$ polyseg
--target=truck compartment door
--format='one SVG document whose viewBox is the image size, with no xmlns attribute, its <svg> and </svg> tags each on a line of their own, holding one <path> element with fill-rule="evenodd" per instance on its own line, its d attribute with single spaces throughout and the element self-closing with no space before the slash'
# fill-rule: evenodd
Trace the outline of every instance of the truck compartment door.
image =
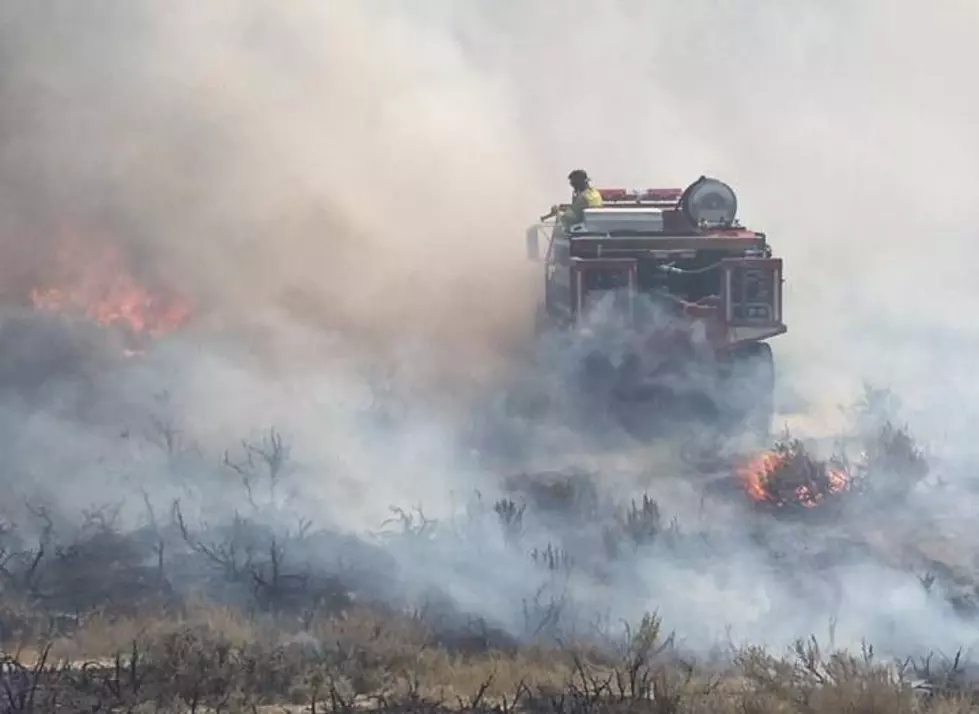
<svg viewBox="0 0 979 714">
<path fill-rule="evenodd" d="M 571 273 L 575 315 L 579 318 L 587 313 L 604 297 L 611 295 L 615 313 L 622 316 L 631 324 L 634 317 L 634 303 L 638 282 L 637 260 L 633 258 L 609 259 L 591 259 L 571 258 Z"/>
<path fill-rule="evenodd" d="M 782 260 L 777 258 L 731 258 L 721 261 L 722 279 L 722 316 L 729 327 L 767 328 L 784 328 L 782 317 Z"/>
</svg>

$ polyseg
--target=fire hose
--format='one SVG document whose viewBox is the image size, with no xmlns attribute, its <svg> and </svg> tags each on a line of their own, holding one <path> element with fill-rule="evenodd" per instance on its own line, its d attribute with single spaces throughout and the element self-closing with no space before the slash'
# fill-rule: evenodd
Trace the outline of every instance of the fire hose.
<svg viewBox="0 0 979 714">
<path fill-rule="evenodd" d="M 719 268 L 721 265 L 721 261 L 699 268 L 693 268 L 689 269 L 677 268 L 674 263 L 670 263 L 656 266 L 659 271 L 669 274 L 682 275 L 694 275 L 706 273 Z"/>
</svg>

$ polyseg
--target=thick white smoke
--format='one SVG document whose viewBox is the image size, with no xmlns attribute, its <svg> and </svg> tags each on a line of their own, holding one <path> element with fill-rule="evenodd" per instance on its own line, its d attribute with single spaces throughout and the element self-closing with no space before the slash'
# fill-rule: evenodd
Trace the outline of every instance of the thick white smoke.
<svg viewBox="0 0 979 714">
<path fill-rule="evenodd" d="M 476 485 L 491 493 L 496 481 L 468 460 L 462 441 L 474 409 L 492 398 L 499 376 L 511 376 L 525 350 L 541 276 L 522 256 L 524 227 L 565 195 L 568 169 L 585 167 L 599 185 L 684 185 L 703 173 L 720 177 L 738 191 L 745 223 L 766 233 L 786 264 L 786 313 L 791 332 L 775 341 L 783 404 L 817 436 L 839 427 L 836 409 L 868 377 L 906 397 L 916 430 L 934 440 L 956 464 L 971 456 L 977 385 L 970 369 L 977 331 L 967 318 L 977 304 L 972 278 L 979 178 L 979 100 L 969 91 L 976 12 L 966 1 L 936 5 L 777 3 L 572 2 L 420 2 L 7 3 L 0 11 L 0 238 L 4 296 L 18 297 L 44 273 L 61 230 L 122 243 L 199 304 L 198 328 L 183 333 L 156 359 L 97 384 L 112 390 L 116 421 L 134 422 L 169 389 L 166 410 L 209 456 L 272 424 L 294 442 L 300 494 L 319 523 L 347 531 L 376 526 L 392 503 L 446 513 Z M 742 624 L 739 633 L 782 641 L 819 624 L 785 611 L 794 597 L 747 542 L 727 558 L 728 579 L 702 575 L 666 558 L 636 559 L 617 577 L 616 613 L 631 617 L 659 605 L 680 626 Z M 66 509 L 99 484 L 128 479 L 166 498 L 180 491 L 159 457 L 111 435 L 114 420 L 98 410 L 98 429 L 80 416 L 77 385 L 25 422 L 20 400 L 8 406 L 10 430 L 22 437 L 12 458 L 34 461 L 29 489 L 48 490 L 69 472 L 84 485 L 61 491 Z M 513 625 L 520 619 L 519 582 L 531 566 L 503 549 L 462 540 L 421 554 L 391 546 L 419 586 L 440 583 L 465 608 Z M 839 574 L 850 640 L 860 638 L 861 618 L 927 616 L 936 645 L 963 633 L 942 608 L 908 598 L 890 605 L 871 596 L 894 573 L 864 559 Z M 392 371 L 403 402 L 396 428 L 369 419 L 377 375 Z M 739 598 L 774 602 L 776 614 L 747 623 Z M 577 582 L 578 600 L 596 607 L 606 597 Z M 899 626 L 886 634 L 901 645 L 921 636 Z M 477 574 L 462 567 L 479 551 L 483 567 Z M 642 473 L 645 465 L 625 455 L 626 470 Z M 916 585 L 908 574 L 893 591 Z"/>
</svg>

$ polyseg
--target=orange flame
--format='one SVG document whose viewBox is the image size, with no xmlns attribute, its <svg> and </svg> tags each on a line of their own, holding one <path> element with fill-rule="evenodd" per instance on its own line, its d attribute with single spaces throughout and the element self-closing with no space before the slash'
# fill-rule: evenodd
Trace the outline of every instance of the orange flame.
<svg viewBox="0 0 979 714">
<path fill-rule="evenodd" d="M 735 467 L 735 472 L 750 500 L 757 503 L 766 503 L 781 507 L 792 503 L 807 508 L 817 507 L 827 496 L 845 491 L 849 484 L 847 473 L 841 469 L 821 467 L 820 471 L 826 475 L 824 483 L 811 480 L 806 483 L 799 483 L 786 489 L 778 489 L 777 483 L 786 468 L 791 468 L 790 455 L 768 450 L 755 455 Z"/>
<path fill-rule="evenodd" d="M 121 326 L 133 333 L 158 338 L 178 328 L 188 320 L 192 312 L 191 301 L 179 296 L 169 297 L 154 292 L 137 282 L 130 272 L 121 252 L 117 247 L 107 244 L 84 248 L 75 239 L 61 245 L 56 255 L 58 280 L 52 285 L 36 287 L 30 293 L 32 304 L 36 309 L 55 312 L 80 314 L 103 326 Z"/>
</svg>

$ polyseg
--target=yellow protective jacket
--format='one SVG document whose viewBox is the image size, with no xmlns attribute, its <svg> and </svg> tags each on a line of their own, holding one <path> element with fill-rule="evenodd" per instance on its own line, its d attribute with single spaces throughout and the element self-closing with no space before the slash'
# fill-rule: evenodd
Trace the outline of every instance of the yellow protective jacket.
<svg viewBox="0 0 979 714">
<path fill-rule="evenodd" d="M 584 209 L 600 207 L 603 205 L 603 200 L 599 191 L 592 187 L 588 187 L 583 191 L 577 192 L 573 195 L 572 202 L 569 208 L 562 212 L 559 218 L 566 229 L 567 228 L 582 221 Z"/>
</svg>

